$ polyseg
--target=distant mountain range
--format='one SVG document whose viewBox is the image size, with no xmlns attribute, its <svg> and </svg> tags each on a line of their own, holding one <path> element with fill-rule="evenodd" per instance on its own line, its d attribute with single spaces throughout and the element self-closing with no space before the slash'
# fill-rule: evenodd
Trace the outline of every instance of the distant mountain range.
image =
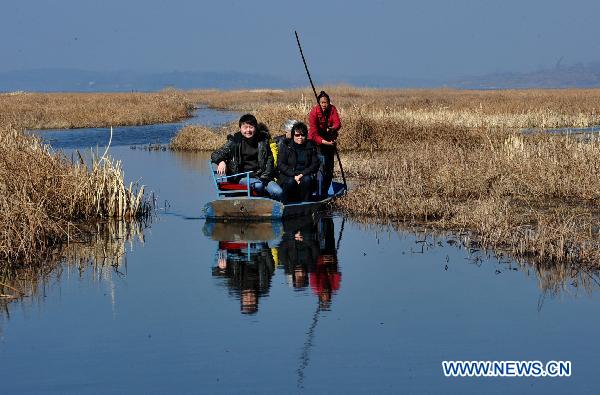
<svg viewBox="0 0 600 395">
<path fill-rule="evenodd" d="M 177 72 L 147 73 L 132 71 L 109 71 L 105 72 L 70 69 L 51 68 L 4 72 L 0 72 L 0 92 L 23 91 L 74 91 L 78 92 L 107 91 L 155 91 L 170 87 L 181 89 L 205 89 L 209 88 L 222 89 L 292 88 L 308 85 L 304 76 L 288 79 L 271 75 L 229 71 L 219 72 L 197 72 L 191 71 Z M 529 72 L 514 72 L 496 73 L 448 80 L 416 79 L 388 76 L 366 75 L 322 78 L 318 83 L 323 84 L 345 83 L 356 86 L 382 88 L 417 88 L 450 87 L 466 89 L 550 88 L 573 88 L 600 87 L 600 63 L 586 64 L 579 64 Z"/>
</svg>

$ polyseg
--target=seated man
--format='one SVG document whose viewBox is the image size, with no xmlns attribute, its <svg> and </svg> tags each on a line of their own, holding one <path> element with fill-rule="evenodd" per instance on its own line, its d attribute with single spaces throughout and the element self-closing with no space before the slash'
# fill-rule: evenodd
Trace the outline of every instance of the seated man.
<svg viewBox="0 0 600 395">
<path fill-rule="evenodd" d="M 261 196 L 265 191 L 274 199 L 280 200 L 282 192 L 281 187 L 273 181 L 274 167 L 273 156 L 269 146 L 270 135 L 261 131 L 257 132 L 257 120 L 252 114 L 244 114 L 239 121 L 239 131 L 232 136 L 228 136 L 228 140 L 225 145 L 212 153 L 211 158 L 212 162 L 217 164 L 217 175 L 234 174 L 251 171 L 248 187 Z M 234 181 L 244 185 L 248 182 L 247 177 L 239 177 Z"/>
<path fill-rule="evenodd" d="M 307 126 L 301 122 L 297 122 L 292 128 L 292 140 L 287 144 L 281 144 L 278 158 L 279 181 L 282 186 L 283 190 L 282 202 L 286 203 L 289 201 L 308 201 L 312 192 L 313 187 L 320 164 L 315 144 L 311 141 L 307 140 L 308 130 Z"/>
</svg>

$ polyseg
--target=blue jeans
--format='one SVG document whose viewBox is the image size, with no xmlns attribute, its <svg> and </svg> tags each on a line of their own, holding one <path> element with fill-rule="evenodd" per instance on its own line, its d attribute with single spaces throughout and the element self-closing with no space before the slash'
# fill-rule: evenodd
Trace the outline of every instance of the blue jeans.
<svg viewBox="0 0 600 395">
<path fill-rule="evenodd" d="M 269 181 L 265 188 L 265 186 L 263 182 L 259 179 L 250 176 L 249 181 L 251 190 L 253 190 L 259 195 L 264 195 L 266 189 L 267 194 L 273 199 L 280 200 L 283 192 L 282 188 L 274 181 Z M 239 184 L 243 185 L 247 185 L 248 178 L 244 177 L 239 180 Z"/>
</svg>

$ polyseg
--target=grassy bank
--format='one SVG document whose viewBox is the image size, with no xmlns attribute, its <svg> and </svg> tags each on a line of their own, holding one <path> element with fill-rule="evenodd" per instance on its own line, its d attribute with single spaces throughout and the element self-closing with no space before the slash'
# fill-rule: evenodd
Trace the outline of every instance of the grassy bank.
<svg viewBox="0 0 600 395">
<path fill-rule="evenodd" d="M 13 127 L 20 130 L 31 129 L 77 128 L 152 124 L 157 123 L 173 122 L 189 117 L 193 104 L 184 94 L 176 91 L 167 91 L 158 93 L 68 93 L 61 94 L 47 93 L 32 93 L 0 94 L 0 125 Z"/>
<path fill-rule="evenodd" d="M 459 91 L 455 90 L 376 90 L 335 87 L 328 90 L 342 117 L 343 128 L 338 141 L 348 175 L 354 179 L 354 189 L 343 199 L 337 200 L 338 207 L 353 216 L 387 222 L 417 223 L 436 229 L 453 229 L 467 234 L 470 244 L 501 250 L 540 261 L 570 262 L 598 267 L 600 263 L 598 205 L 600 198 L 600 167 L 596 159 L 600 153 L 600 142 L 595 139 L 584 142 L 572 136 L 553 136 L 539 133 L 523 134 L 521 128 L 583 127 L 600 124 L 600 90 Z M 305 119 L 314 100 L 308 90 L 282 92 L 206 92 L 204 101 L 215 107 L 252 112 L 276 134 L 280 125 L 288 118 Z M 225 131 L 188 127 L 172 142 L 176 149 L 213 149 L 225 141 Z"/>
</svg>

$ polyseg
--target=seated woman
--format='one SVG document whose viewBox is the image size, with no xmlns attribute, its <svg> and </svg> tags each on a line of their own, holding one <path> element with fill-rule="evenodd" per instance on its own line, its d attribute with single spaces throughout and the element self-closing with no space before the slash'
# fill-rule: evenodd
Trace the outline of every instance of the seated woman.
<svg viewBox="0 0 600 395">
<path fill-rule="evenodd" d="M 308 129 L 305 123 L 297 122 L 292 128 L 292 140 L 287 144 L 281 144 L 278 157 L 279 181 L 283 189 L 282 202 L 286 203 L 290 201 L 308 201 L 312 192 L 313 187 L 320 164 L 315 144 L 311 141 L 307 141 Z"/>
</svg>

